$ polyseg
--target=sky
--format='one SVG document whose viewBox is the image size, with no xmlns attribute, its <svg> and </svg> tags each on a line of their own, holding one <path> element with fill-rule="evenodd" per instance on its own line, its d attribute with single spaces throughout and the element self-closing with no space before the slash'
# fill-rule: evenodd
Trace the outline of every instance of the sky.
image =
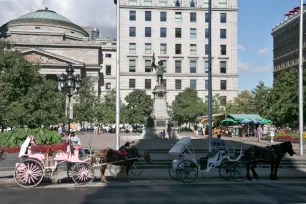
<svg viewBox="0 0 306 204">
<path fill-rule="evenodd" d="M 284 20 L 284 14 L 293 8 L 299 5 L 300 0 L 258 0 L 254 1 L 248 0 L 238 0 L 238 49 L 239 91 L 246 90 L 251 90 L 255 88 L 259 81 L 263 81 L 268 86 L 272 86 L 273 76 L 273 39 L 271 35 L 271 31 L 272 27 Z M 81 26 L 93 26 L 98 28 L 102 37 L 116 37 L 116 8 L 112 0 L 0 0 L 0 26 L 7 22 L 20 16 L 47 7 L 66 17 L 75 23 Z"/>
</svg>

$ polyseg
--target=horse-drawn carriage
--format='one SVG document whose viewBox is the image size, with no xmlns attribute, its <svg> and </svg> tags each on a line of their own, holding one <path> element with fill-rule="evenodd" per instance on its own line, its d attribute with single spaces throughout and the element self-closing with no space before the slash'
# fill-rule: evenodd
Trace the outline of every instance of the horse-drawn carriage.
<svg viewBox="0 0 306 204">
<path fill-rule="evenodd" d="M 206 158 L 202 158 L 198 161 L 195 154 L 191 141 L 191 137 L 185 137 L 178 141 L 172 148 L 169 152 L 169 154 L 177 158 L 172 161 L 172 163 L 168 169 L 169 174 L 172 179 L 184 182 L 185 183 L 191 183 L 198 177 L 198 173 L 204 173 L 208 172 L 213 168 L 219 168 L 219 173 L 221 178 L 226 179 L 232 179 L 236 181 L 240 181 L 244 180 L 245 174 L 245 169 L 240 163 L 240 158 L 243 156 L 242 147 L 238 156 L 235 152 L 231 152 L 222 146 L 216 146 L 216 150 L 208 154 Z"/>
</svg>

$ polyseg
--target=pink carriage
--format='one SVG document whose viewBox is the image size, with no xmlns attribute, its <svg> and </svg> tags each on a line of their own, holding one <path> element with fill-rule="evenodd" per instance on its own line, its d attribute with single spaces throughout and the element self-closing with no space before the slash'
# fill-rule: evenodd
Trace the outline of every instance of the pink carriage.
<svg viewBox="0 0 306 204">
<path fill-rule="evenodd" d="M 78 184 L 85 184 L 93 181 L 95 177 L 94 174 L 94 167 L 90 164 L 91 158 L 91 151 L 89 158 L 82 160 L 79 157 L 79 150 L 82 148 L 79 146 L 73 146 L 74 151 L 72 153 L 70 145 L 66 145 L 66 151 L 58 150 L 54 158 L 50 157 L 50 154 L 44 155 L 38 147 L 35 141 L 35 137 L 29 136 L 22 145 L 19 153 L 20 163 L 16 163 L 15 175 L 15 179 L 18 184 L 22 187 L 28 188 L 36 186 L 41 183 L 44 177 L 48 177 L 51 178 L 57 170 L 59 165 L 63 163 L 72 163 L 72 169 L 71 176 L 74 182 Z"/>
</svg>

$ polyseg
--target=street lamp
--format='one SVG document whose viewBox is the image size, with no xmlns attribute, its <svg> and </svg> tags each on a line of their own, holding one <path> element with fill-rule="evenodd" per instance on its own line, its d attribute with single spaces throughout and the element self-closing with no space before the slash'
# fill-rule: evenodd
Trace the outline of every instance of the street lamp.
<svg viewBox="0 0 306 204">
<path fill-rule="evenodd" d="M 70 133 L 70 122 L 72 118 L 71 109 L 71 97 L 79 93 L 80 86 L 82 81 L 81 78 L 80 74 L 73 75 L 74 71 L 72 65 L 69 65 L 66 71 L 67 74 L 62 73 L 58 78 L 58 89 L 64 93 L 69 99 L 69 103 L 68 105 L 69 109 L 68 118 L 68 136 Z"/>
</svg>

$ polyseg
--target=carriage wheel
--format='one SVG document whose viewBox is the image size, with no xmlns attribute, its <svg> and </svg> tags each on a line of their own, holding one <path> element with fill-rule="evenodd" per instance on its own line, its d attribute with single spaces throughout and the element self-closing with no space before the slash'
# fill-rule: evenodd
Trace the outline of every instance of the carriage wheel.
<svg viewBox="0 0 306 204">
<path fill-rule="evenodd" d="M 184 183 L 191 183 L 197 178 L 198 174 L 198 166 L 193 162 L 189 160 L 182 160 L 178 165 L 176 171 L 177 177 L 178 175 L 178 180 L 182 181 Z"/>
<path fill-rule="evenodd" d="M 173 180 L 179 181 L 179 180 L 175 167 L 174 169 L 172 164 L 171 163 L 168 167 L 168 172 L 170 176 Z"/>
<path fill-rule="evenodd" d="M 109 164 L 109 170 L 111 175 L 116 176 L 123 171 L 123 166 L 121 165 L 115 165 L 111 164 L 110 166 Z"/>
<path fill-rule="evenodd" d="M 40 161 L 29 159 L 24 161 L 17 166 L 15 170 L 15 179 L 19 186 L 26 188 L 29 188 L 37 186 L 42 180 L 44 176 L 44 173 L 43 166 Z"/>
<path fill-rule="evenodd" d="M 231 167 L 232 169 L 232 163 L 230 162 L 226 159 L 222 160 L 222 161 L 219 167 L 219 173 L 220 177 L 226 180 L 230 180 L 231 176 L 230 178 Z"/>
<path fill-rule="evenodd" d="M 79 163 L 74 166 L 72 170 L 72 178 L 75 183 L 80 184 L 84 184 L 89 183 L 93 181 L 95 177 L 94 174 L 94 169 L 92 165 L 88 163 Z"/>
<path fill-rule="evenodd" d="M 133 163 L 133 166 L 132 164 L 130 171 L 131 169 L 131 172 L 135 175 L 140 175 L 143 171 L 143 166 L 139 163 Z"/>
<path fill-rule="evenodd" d="M 241 182 L 245 180 L 246 176 L 246 167 L 244 163 L 242 162 L 236 162 L 232 164 L 232 169 L 231 167 L 230 175 L 231 179 L 237 181 L 237 182 Z"/>
</svg>

